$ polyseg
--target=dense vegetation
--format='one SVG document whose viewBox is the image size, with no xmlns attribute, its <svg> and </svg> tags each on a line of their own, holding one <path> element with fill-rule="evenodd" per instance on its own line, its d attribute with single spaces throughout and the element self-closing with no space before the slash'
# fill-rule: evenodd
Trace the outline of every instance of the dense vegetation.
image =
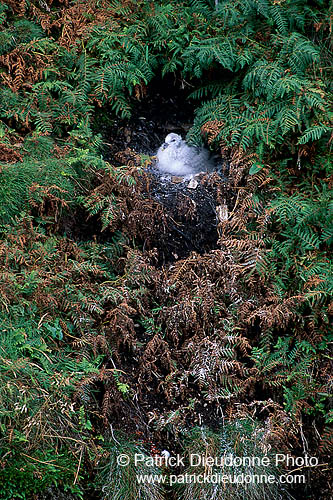
<svg viewBox="0 0 333 500">
<path fill-rule="evenodd" d="M 308 485 L 289 489 L 295 498 L 329 498 L 327 459 L 332 450 L 332 281 L 333 216 L 331 146 L 332 132 L 332 10 L 325 0 L 197 0 L 189 1 L 73 0 L 4 0 L 0 5 L 0 262 L 1 276 L 0 299 L 0 499 L 152 499 L 211 500 L 213 491 L 204 485 L 184 485 L 179 489 L 147 484 L 139 490 L 135 480 L 136 470 L 116 467 L 117 453 L 157 453 L 166 448 L 173 452 L 248 455 L 278 450 L 297 456 L 316 455 L 322 465 L 306 471 Z M 196 112 L 187 140 L 197 145 L 203 142 L 227 160 L 228 193 L 220 189 L 218 202 L 228 204 L 229 216 L 218 223 L 218 247 L 201 255 L 196 252 L 162 266 L 155 246 L 160 234 L 166 234 L 163 209 L 143 192 L 147 174 L 141 168 L 147 158 L 134 151 L 108 144 L 100 129 L 115 131 L 121 123 L 131 124 L 131 114 L 147 97 L 154 82 L 163 83 L 171 74 L 175 93 L 184 89 Z M 259 487 L 216 490 L 214 498 L 266 499 L 288 498 L 288 492 L 276 486 L 264 491 Z"/>
</svg>

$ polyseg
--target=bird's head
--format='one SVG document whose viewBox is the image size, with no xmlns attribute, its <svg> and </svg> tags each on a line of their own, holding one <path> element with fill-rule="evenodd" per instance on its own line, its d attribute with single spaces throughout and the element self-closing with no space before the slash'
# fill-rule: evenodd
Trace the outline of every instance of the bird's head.
<svg viewBox="0 0 333 500">
<path fill-rule="evenodd" d="M 182 139 L 180 135 L 173 133 L 171 133 L 166 136 L 165 141 L 162 147 L 163 150 L 170 146 L 175 147 L 180 147 L 182 142 Z"/>
</svg>

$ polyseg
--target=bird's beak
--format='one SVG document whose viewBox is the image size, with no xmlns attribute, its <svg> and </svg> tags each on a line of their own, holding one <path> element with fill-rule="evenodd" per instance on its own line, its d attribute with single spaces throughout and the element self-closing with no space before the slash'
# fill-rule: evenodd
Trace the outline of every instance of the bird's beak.
<svg viewBox="0 0 333 500">
<path fill-rule="evenodd" d="M 164 151 L 169 145 L 168 143 L 164 143 L 162 146 L 162 150 Z"/>
</svg>

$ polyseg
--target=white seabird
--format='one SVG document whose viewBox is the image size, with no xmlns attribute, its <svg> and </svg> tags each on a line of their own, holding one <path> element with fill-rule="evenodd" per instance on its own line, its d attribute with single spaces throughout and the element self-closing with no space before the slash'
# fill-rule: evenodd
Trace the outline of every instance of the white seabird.
<svg viewBox="0 0 333 500">
<path fill-rule="evenodd" d="M 214 168 L 213 162 L 209 159 L 209 152 L 203 148 L 197 148 L 187 145 L 180 135 L 173 133 L 171 133 L 166 136 L 164 144 L 157 150 L 157 166 L 161 172 L 178 176 L 194 175 L 200 172 L 205 172 Z"/>
</svg>

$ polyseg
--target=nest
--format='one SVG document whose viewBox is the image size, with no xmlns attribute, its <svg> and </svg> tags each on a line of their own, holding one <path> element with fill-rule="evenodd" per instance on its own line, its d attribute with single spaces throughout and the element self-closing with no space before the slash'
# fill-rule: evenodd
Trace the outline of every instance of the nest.
<svg viewBox="0 0 333 500">
<path fill-rule="evenodd" d="M 194 251 L 201 254 L 217 247 L 218 236 L 217 227 L 221 219 L 221 214 L 227 211 L 226 199 L 228 192 L 228 181 L 221 172 L 221 168 L 213 172 L 199 174 L 190 178 L 170 176 L 161 176 L 157 169 L 152 165 L 145 174 L 149 176 L 149 183 L 146 183 L 146 191 L 142 193 L 145 198 L 152 200 L 161 207 L 163 215 L 163 223 L 155 233 L 150 235 L 149 242 L 145 241 L 145 246 L 157 248 L 160 260 L 164 263 L 180 259 L 185 257 Z"/>
</svg>

